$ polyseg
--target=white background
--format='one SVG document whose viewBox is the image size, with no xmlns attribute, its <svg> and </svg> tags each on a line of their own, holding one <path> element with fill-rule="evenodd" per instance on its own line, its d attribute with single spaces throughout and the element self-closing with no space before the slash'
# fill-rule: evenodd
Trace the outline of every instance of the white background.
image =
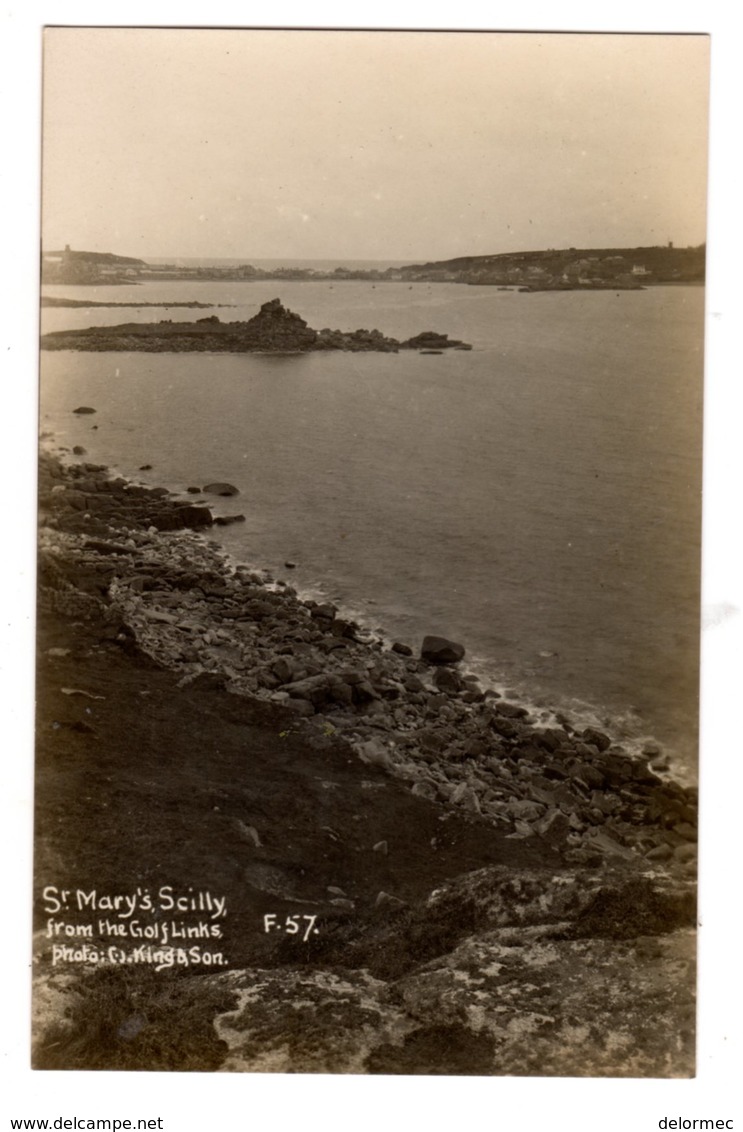
<svg viewBox="0 0 743 1132">
<path fill-rule="evenodd" d="M 0 690 L 2 801 L 2 973 L 0 1062 L 3 1129 L 10 1117 L 162 1117 L 166 1132 L 233 1129 L 305 1130 L 403 1128 L 412 1123 L 433 1130 L 462 1126 L 532 1132 L 541 1129 L 612 1132 L 658 1128 L 661 1117 L 732 1119 L 740 1130 L 741 988 L 739 820 L 743 739 L 736 712 L 742 695 L 743 562 L 741 552 L 741 373 L 739 333 L 743 272 L 741 146 L 741 21 L 734 2 L 664 3 L 660 0 L 618 3 L 543 2 L 430 4 L 362 2 L 352 8 L 329 2 L 260 4 L 213 0 L 209 3 L 60 3 L 11 3 L 0 10 L 0 83 L 3 129 L 0 190 L 4 260 L 1 280 L 2 432 L 0 454 L 4 508 L 0 560 Z M 185 1074 L 32 1073 L 28 1067 L 30 976 L 33 653 L 41 29 L 44 24 L 95 25 L 409 27 L 529 30 L 704 32 L 712 33 L 712 75 L 709 252 L 706 341 L 705 510 L 702 756 L 702 873 L 699 947 L 701 960 L 698 1077 L 692 1081 L 633 1081 L 478 1078 L 364 1078 Z"/>
</svg>

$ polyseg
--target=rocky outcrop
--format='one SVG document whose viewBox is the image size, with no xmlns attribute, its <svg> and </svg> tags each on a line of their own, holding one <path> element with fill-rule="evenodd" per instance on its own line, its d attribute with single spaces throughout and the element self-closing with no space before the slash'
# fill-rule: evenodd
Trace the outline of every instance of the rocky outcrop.
<svg viewBox="0 0 743 1132">
<path fill-rule="evenodd" d="M 195 506 L 175 505 L 156 513 L 150 517 L 150 525 L 159 531 L 175 531 L 184 529 L 199 530 L 210 527 L 213 522 L 213 518 L 208 508 Z"/>
<path fill-rule="evenodd" d="M 402 343 L 375 330 L 359 329 L 347 332 L 328 328 L 315 331 L 297 314 L 288 310 L 277 297 L 263 304 L 257 314 L 246 322 L 222 322 L 216 314 L 183 324 L 165 320 L 156 323 L 133 323 L 114 326 L 52 332 L 41 337 L 41 348 L 107 351 L 190 352 L 194 351 L 286 353 L 339 350 L 353 352 L 368 351 L 389 353 L 404 349 L 422 349 L 426 352 L 448 349 L 470 349 L 466 343 L 429 331 Z"/>
<path fill-rule="evenodd" d="M 682 1077 L 694 1074 L 694 894 L 671 892 L 661 883 L 640 875 L 632 878 L 607 870 L 594 875 L 525 871 L 514 877 L 512 870 L 496 867 L 454 879 L 412 909 L 389 909 L 373 924 L 364 924 L 363 939 L 344 936 L 342 969 L 337 972 L 311 963 L 295 968 L 241 970 L 215 979 L 215 986 L 235 993 L 235 1008 L 215 1017 L 214 1026 L 227 1049 L 220 1068 L 227 1071 L 612 1077 Z"/>
<path fill-rule="evenodd" d="M 258 313 L 245 326 L 246 339 L 250 341 L 253 349 L 271 351 L 287 351 L 306 350 L 312 348 L 316 343 L 318 336 L 299 315 L 286 309 L 278 298 L 263 304 Z"/>
<path fill-rule="evenodd" d="M 214 521 L 211 512 L 207 507 L 185 504 L 168 497 L 168 492 L 128 483 L 123 478 L 110 479 L 104 466 L 87 463 L 76 464 L 63 471 L 58 462 L 43 457 L 40 469 L 39 496 L 43 516 L 50 524 L 92 535 L 110 533 L 108 523 L 112 521 L 158 531 L 201 530 L 210 527 Z M 98 553 L 104 553 L 109 543 L 99 540 Z"/>
</svg>

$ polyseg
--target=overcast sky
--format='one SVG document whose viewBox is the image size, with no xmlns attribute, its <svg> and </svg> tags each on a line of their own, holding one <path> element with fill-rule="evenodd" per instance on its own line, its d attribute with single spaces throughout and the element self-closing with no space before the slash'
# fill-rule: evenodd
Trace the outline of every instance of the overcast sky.
<svg viewBox="0 0 743 1132">
<path fill-rule="evenodd" d="M 44 65 L 43 241 L 46 250 L 65 246 L 137 256 L 213 256 L 242 258 L 420 260 L 524 249 L 702 243 L 705 237 L 708 41 L 702 36 L 246 31 L 57 28 L 46 31 Z"/>
</svg>

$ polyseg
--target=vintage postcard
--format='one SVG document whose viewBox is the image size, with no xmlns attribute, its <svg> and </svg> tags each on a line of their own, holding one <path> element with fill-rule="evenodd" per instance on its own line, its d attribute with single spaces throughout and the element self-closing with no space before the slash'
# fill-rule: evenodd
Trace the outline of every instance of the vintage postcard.
<svg viewBox="0 0 743 1132">
<path fill-rule="evenodd" d="M 700 35 L 71 27 L 44 30 L 33 1058 L 35 1069 L 578 1078 L 694 1077 L 702 446 L 709 39 Z"/>
</svg>

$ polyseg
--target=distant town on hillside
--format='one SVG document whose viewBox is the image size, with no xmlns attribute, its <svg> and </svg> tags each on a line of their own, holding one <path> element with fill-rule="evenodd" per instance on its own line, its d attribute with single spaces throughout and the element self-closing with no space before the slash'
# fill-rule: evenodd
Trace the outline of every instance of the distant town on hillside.
<svg viewBox="0 0 743 1132">
<path fill-rule="evenodd" d="M 342 266 L 324 270 L 307 267 L 258 268 L 248 263 L 228 266 L 185 266 L 178 264 L 153 264 L 141 259 L 119 255 L 74 250 L 68 245 L 61 251 L 42 252 L 41 282 L 67 284 L 128 284 L 159 280 L 255 281 L 264 280 L 357 280 L 379 282 L 437 282 L 515 287 L 522 291 L 613 288 L 636 289 L 655 284 L 704 283 L 706 245 L 678 248 L 671 242 L 663 246 L 593 249 L 553 249 L 463 257 L 383 269 L 352 269 Z"/>
</svg>

